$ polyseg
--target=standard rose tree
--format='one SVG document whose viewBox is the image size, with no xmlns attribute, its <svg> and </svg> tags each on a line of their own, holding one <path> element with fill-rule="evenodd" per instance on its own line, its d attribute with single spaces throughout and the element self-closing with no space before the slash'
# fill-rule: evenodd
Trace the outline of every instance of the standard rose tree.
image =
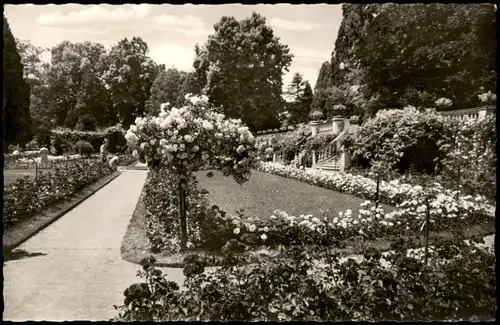
<svg viewBox="0 0 500 325">
<path fill-rule="evenodd" d="M 159 116 L 149 116 L 142 118 L 137 118 L 126 134 L 126 139 L 135 149 L 133 153 L 141 162 L 147 162 L 148 166 L 153 172 L 164 168 L 177 177 L 178 186 L 181 242 L 181 247 L 185 248 L 187 241 L 186 218 L 186 185 L 189 179 L 194 178 L 193 173 L 203 168 L 220 170 L 225 176 L 232 175 L 237 183 L 241 184 L 248 180 L 257 155 L 255 140 L 248 127 L 242 125 L 241 120 L 226 119 L 224 115 L 217 112 L 210 107 L 207 96 L 197 97 L 186 95 L 188 100 L 185 107 L 167 109 L 168 104 L 162 104 Z"/>
</svg>

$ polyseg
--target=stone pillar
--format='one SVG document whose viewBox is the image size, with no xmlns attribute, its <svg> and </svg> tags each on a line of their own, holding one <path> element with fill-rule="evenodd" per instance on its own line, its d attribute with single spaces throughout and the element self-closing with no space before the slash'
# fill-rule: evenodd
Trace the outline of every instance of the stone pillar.
<svg viewBox="0 0 500 325">
<path fill-rule="evenodd" d="M 483 110 L 478 111 L 478 120 L 481 120 L 485 118 L 487 114 L 487 110 L 485 109 Z"/>
<path fill-rule="evenodd" d="M 312 150 L 312 166 L 316 165 L 316 157 L 315 150 Z"/>
</svg>

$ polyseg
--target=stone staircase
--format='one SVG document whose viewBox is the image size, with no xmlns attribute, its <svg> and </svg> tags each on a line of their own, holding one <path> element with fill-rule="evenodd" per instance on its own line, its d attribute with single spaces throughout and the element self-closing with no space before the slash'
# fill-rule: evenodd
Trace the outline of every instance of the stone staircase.
<svg viewBox="0 0 500 325">
<path fill-rule="evenodd" d="M 325 171 L 340 172 L 340 157 L 335 157 L 326 160 L 315 165 L 314 166 L 315 169 L 317 169 Z"/>
</svg>

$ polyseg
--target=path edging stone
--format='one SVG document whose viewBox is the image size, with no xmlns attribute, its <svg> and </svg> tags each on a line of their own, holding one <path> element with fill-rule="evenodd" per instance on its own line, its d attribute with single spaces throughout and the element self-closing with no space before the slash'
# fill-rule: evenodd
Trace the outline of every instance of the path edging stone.
<svg viewBox="0 0 500 325">
<path fill-rule="evenodd" d="M 115 170 L 112 174 L 105 176 L 99 180 L 91 184 L 85 188 L 73 194 L 70 200 L 57 203 L 51 207 L 48 207 L 47 210 L 17 224 L 10 229 L 10 233 L 14 233 L 16 229 L 27 228 L 31 225 L 32 229 L 25 235 L 17 239 L 9 238 L 4 228 L 3 240 L 4 254 L 7 254 L 50 225 L 72 210 L 84 201 L 93 195 L 102 188 L 118 177 L 121 173 Z M 56 212 L 46 211 L 55 208 L 57 208 Z M 14 235 L 10 235 L 11 237 L 15 237 Z"/>
</svg>

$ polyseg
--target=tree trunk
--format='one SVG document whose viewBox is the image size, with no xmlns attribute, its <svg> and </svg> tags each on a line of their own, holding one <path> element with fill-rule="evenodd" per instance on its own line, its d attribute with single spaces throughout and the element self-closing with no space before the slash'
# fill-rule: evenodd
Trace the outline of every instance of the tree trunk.
<svg viewBox="0 0 500 325">
<path fill-rule="evenodd" d="M 182 181 L 179 185 L 178 194 L 178 206 L 180 225 L 180 236 L 181 250 L 185 250 L 186 248 L 188 237 L 187 233 L 186 210 L 186 194 L 185 187 L 183 182 Z"/>
<path fill-rule="evenodd" d="M 428 256 L 429 238 L 430 218 L 430 214 L 429 205 L 427 201 L 426 204 L 426 217 L 425 224 L 424 243 L 424 264 L 427 265 L 428 263 Z"/>
<path fill-rule="evenodd" d="M 379 192 L 380 180 L 380 176 L 377 176 L 376 190 L 376 194 L 375 207 L 378 208 L 379 202 Z"/>
</svg>

